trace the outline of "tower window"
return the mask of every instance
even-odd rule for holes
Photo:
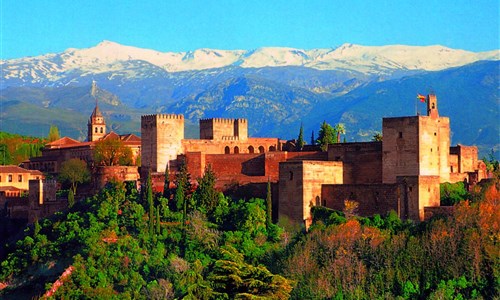
[[[22,179],[22,175],[18,175],[18,182],[22,182],[23,180]]]
[[[95,127],[95,133],[98,133],[98,129],[99,128]]]
[[[292,180],[293,180],[293,173],[291,170],[289,173],[289,179]]]
[[[403,133],[401,132],[399,132],[399,138],[402,138],[403,137]]]
[[[100,133],[103,133],[103,128],[101,127],[100,129]]]

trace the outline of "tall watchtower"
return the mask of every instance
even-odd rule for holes
[[[450,143],[450,127],[449,118],[445,117],[439,117],[437,105],[437,99],[435,95],[431,94],[426,97],[427,107],[427,116],[415,116],[388,118],[383,118],[383,183],[396,183],[396,176],[439,176],[442,183],[449,180],[449,163],[448,158]]]
[[[99,140],[106,135],[106,124],[103,116],[99,108],[96,95],[97,91],[97,87],[95,81],[93,81],[92,86],[92,90],[91,94],[95,99],[96,104],[94,109],[89,119],[88,124],[88,141],[91,142]]]
[[[157,114],[155,115],[147,115],[141,116],[141,167],[143,171],[160,172],[164,172],[167,164],[176,159],[178,154],[182,154],[182,141],[184,138],[184,116],[172,114]]]

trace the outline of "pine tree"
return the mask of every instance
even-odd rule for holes
[[[301,122],[301,125],[298,138],[297,141],[297,147],[300,152],[303,148],[305,144],[305,142],[303,136],[303,125]]]
[[[311,144],[312,146],[316,145],[315,134],[314,136],[314,131],[313,129],[311,136]]]
[[[266,204],[266,227],[269,231],[270,226],[272,223],[272,201],[271,188],[271,184],[269,178],[268,179],[267,187]]]

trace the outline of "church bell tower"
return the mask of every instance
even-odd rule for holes
[[[88,141],[91,142],[99,140],[106,135],[106,126],[104,118],[98,106],[96,94],[97,90],[96,82],[94,80],[92,83],[92,89],[91,94],[94,98],[96,103],[93,111],[89,119],[88,124]]]

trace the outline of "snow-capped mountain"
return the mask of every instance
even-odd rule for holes
[[[62,53],[6,60],[0,61],[2,76],[5,86],[33,83],[54,83],[59,81],[70,84],[73,77],[107,73],[120,73],[122,77],[133,78],[155,75],[155,73],[193,71],[235,66],[246,68],[254,68],[286,66],[299,66],[322,70],[337,70],[354,71],[372,75],[389,75],[400,70],[420,70],[435,71],[468,64],[480,60],[499,60],[500,54],[498,50],[477,53],[438,46],[405,46],[401,45],[383,46],[365,46],[345,44],[337,48],[304,50],[291,48],[268,47],[249,51],[245,50],[223,50],[201,49],[185,52],[164,52],[121,45],[110,41],[104,41],[94,47],[83,49],[68,49]]]

